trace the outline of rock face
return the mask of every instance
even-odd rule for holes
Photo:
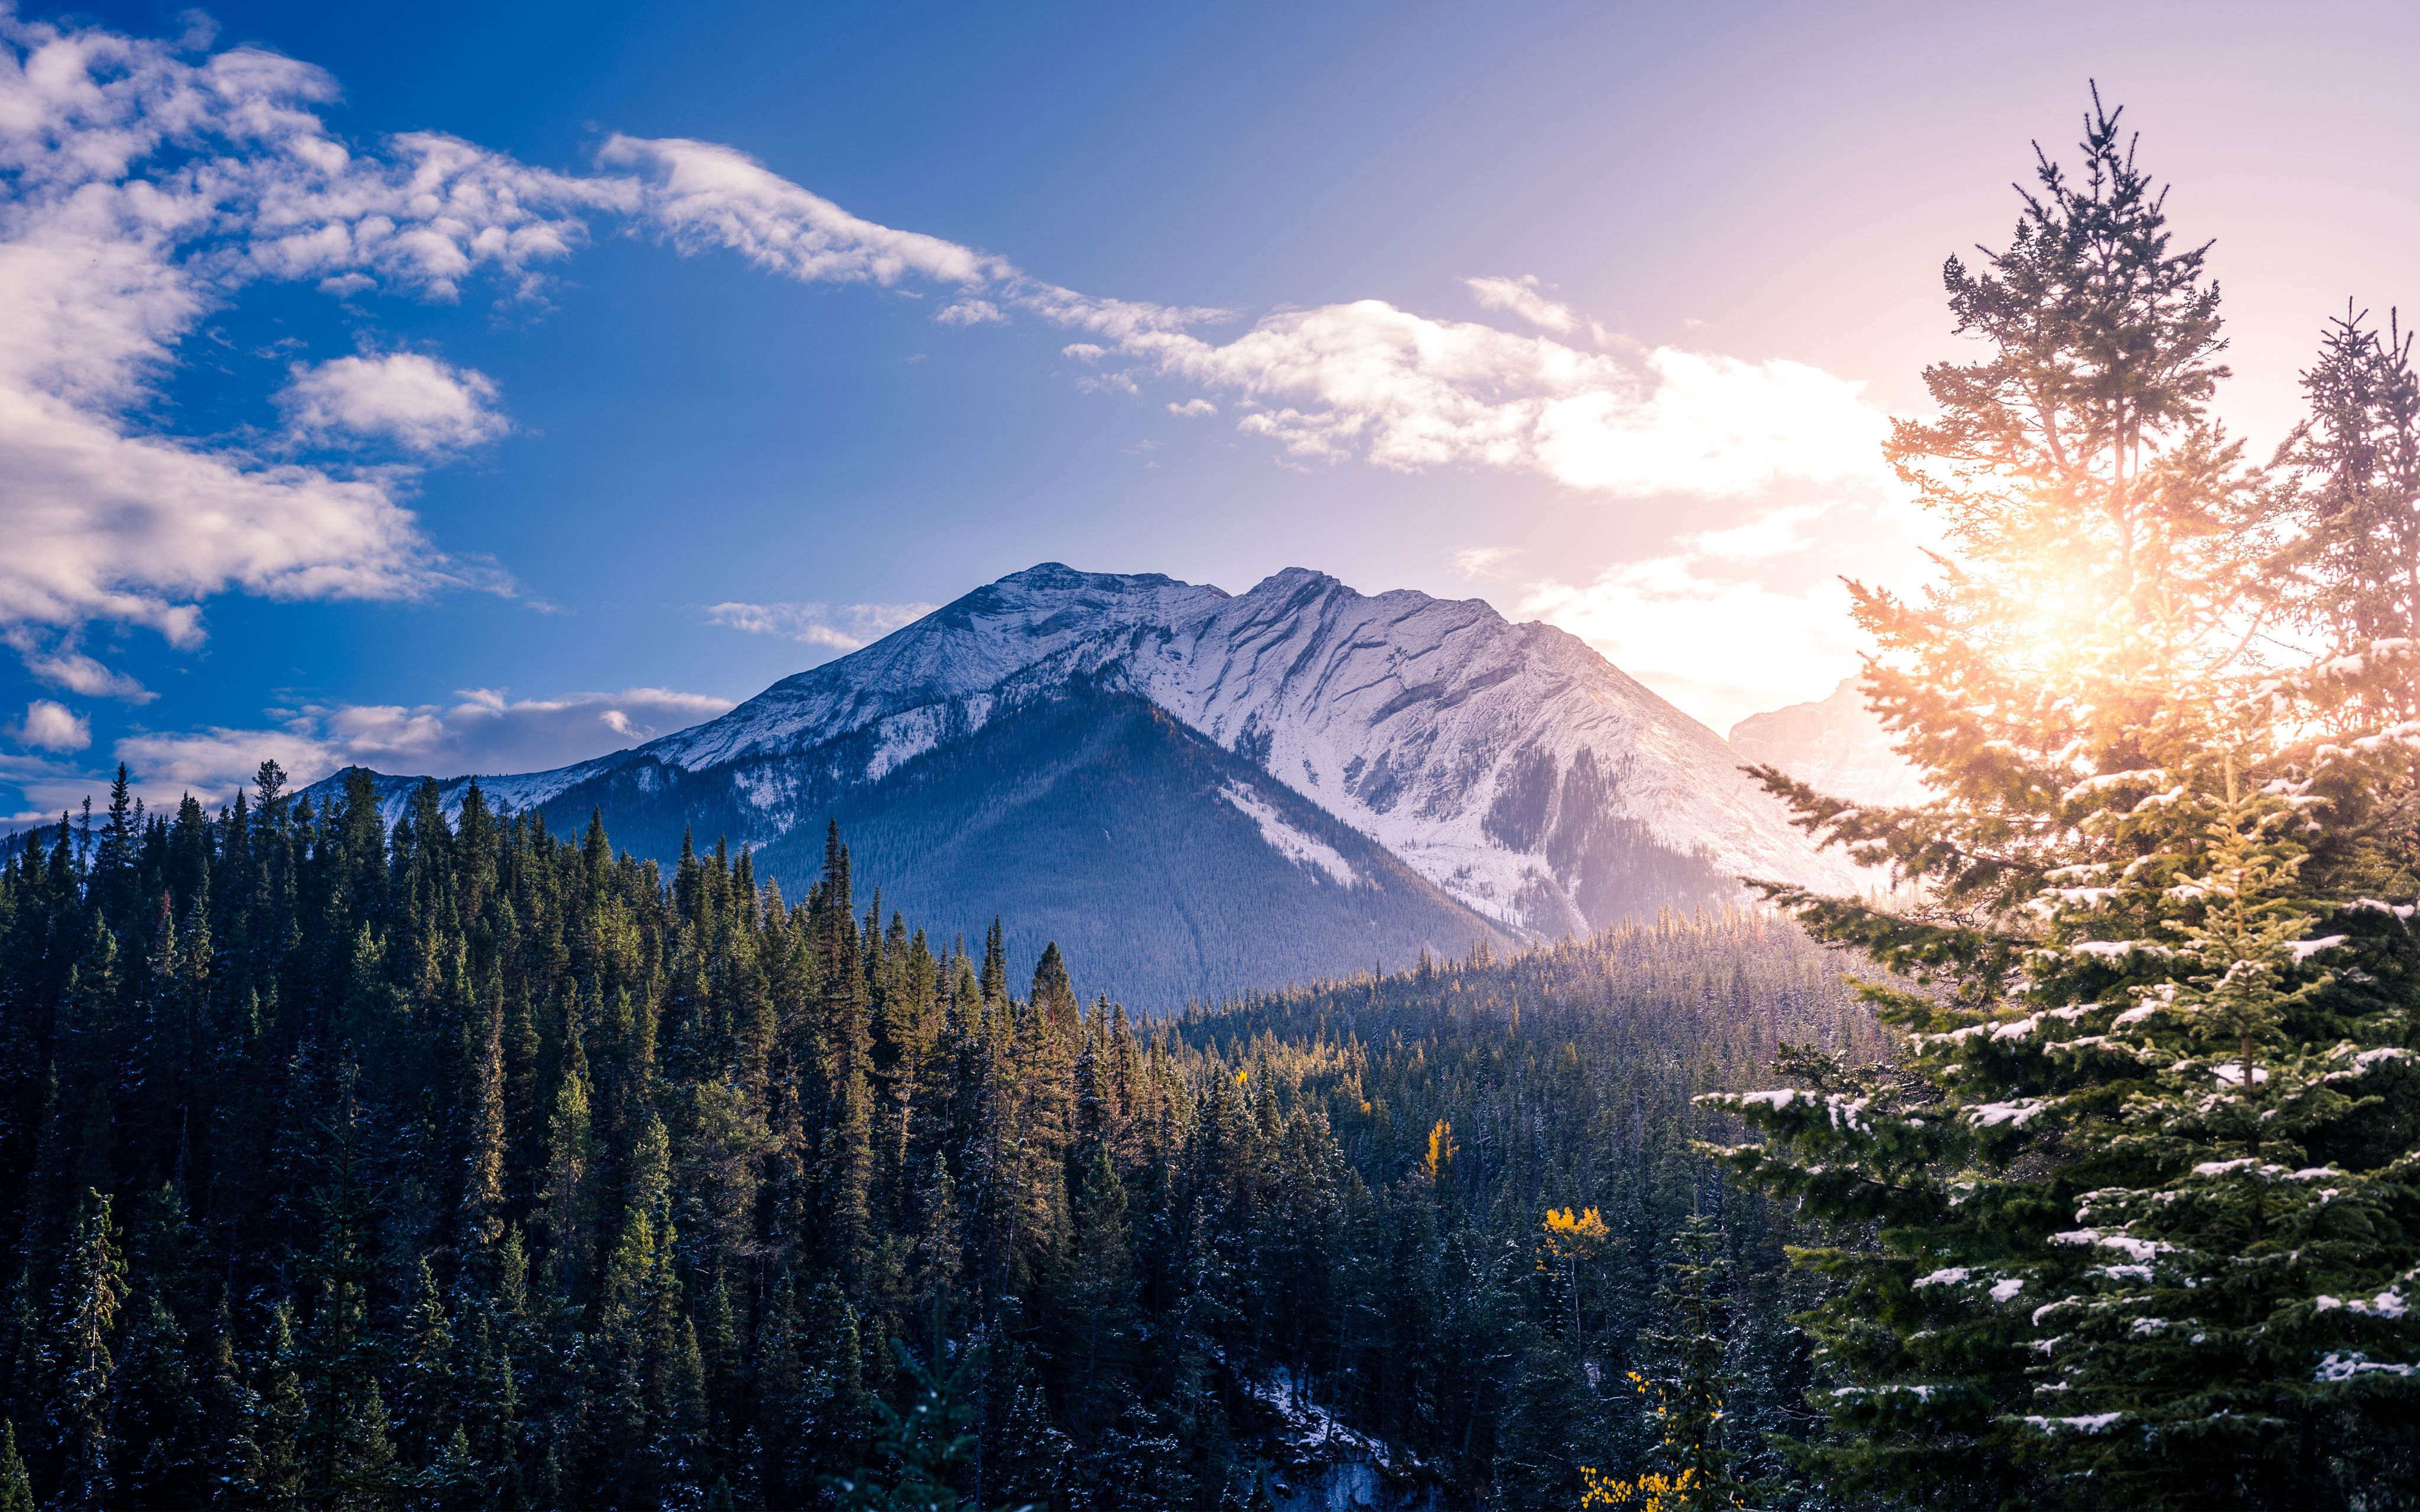
[[[840,819],[865,877],[933,922],[983,925],[993,897],[1013,929],[1116,940],[1194,938],[1149,971],[1101,968],[1145,1005],[1404,959],[1410,950],[1591,930],[1628,916],[1737,897],[1742,874],[1841,889],[1856,885],[1840,861],[1812,853],[1721,739],[1560,630],[1509,623],[1486,604],[1398,592],[1364,596],[1325,574],[1289,568],[1239,595],[1156,575],[1091,575],[1048,563],[985,586],[864,649],[779,683],[714,721],[558,772],[479,779],[492,799],[545,810],[564,828],[600,808],[616,841],[644,855],[674,855],[683,830],[757,847],[760,869],[790,883],[813,872],[827,820]],[[1212,878],[1086,814],[1120,795],[1218,862],[1225,885],[1253,887],[1284,904],[1260,917],[1171,925]],[[381,799],[397,811],[411,781],[384,778]],[[1252,939],[1304,908],[1302,927]],[[943,898],[919,873],[962,889]],[[1078,931],[1083,908],[1103,921]]]
[[[1892,748],[1889,733],[1865,705],[1857,678],[1845,679],[1827,699],[1751,716],[1732,727],[1729,744],[1744,762],[1774,765],[1826,794],[1869,804],[1888,806],[1922,803],[1928,795],[1916,771]]]

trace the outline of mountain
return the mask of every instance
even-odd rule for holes
[[[756,847],[760,871],[797,886],[819,866],[826,822],[841,822],[861,878],[889,887],[917,861],[911,911],[978,932],[997,911],[1085,962],[1084,941],[1150,942],[1122,953],[1126,978],[1087,983],[1145,1007],[1404,961],[1424,947],[1460,954],[1474,941],[1582,933],[1618,919],[1738,897],[1743,873],[1848,889],[1856,880],[1840,861],[1813,853],[1716,736],[1560,630],[1508,622],[1488,605],[1402,591],[1365,596],[1325,574],[1288,568],[1240,595],[1156,575],[1087,574],[1047,563],[979,589],[870,646],[781,682],[716,720],[557,772],[478,779],[493,799],[545,810],[565,828],[600,809],[617,844],[669,858],[685,830]],[[380,778],[381,801],[396,814],[414,780]]]
[[[1858,678],[1843,680],[1828,698],[1748,717],[1732,727],[1729,744],[1744,762],[1774,765],[1830,795],[1887,807],[1923,802],[1929,795],[1915,768],[1892,748],[1890,734],[1866,707]]]

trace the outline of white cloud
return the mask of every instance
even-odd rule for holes
[[[895,229],[864,220],[768,170],[748,155],[727,147],[678,138],[645,140],[616,134],[598,154],[602,165],[635,170],[639,210],[685,251],[717,245],[736,251],[761,268],[804,281],[868,281],[887,285],[912,275],[972,289],[1013,273],[1006,263],[939,238]]]
[[[0,635],[41,678],[88,696],[143,697],[140,687],[83,651],[78,629],[98,621],[150,626],[179,647],[199,643],[202,602],[226,591],[292,598],[408,598],[483,579],[432,545],[407,505],[415,470],[294,460],[147,430],[138,421],[186,337],[249,280],[303,281],[346,299],[376,290],[447,301],[481,277],[525,295],[603,219],[655,231],[684,253],[722,247],[782,277],[940,289],[946,325],[1030,317],[1077,336],[1063,355],[1105,369],[1078,380],[1088,389],[1139,394],[1145,381],[1177,385],[1171,411],[1198,416],[1232,404],[1241,431],[1265,437],[1295,464],[1355,457],[1395,470],[1459,466],[1528,472],[1605,496],[1753,497],[1782,482],[1878,495],[1884,418],[1853,382],[1799,363],[1660,347],[1620,355],[1557,338],[1603,333],[1529,277],[1468,280],[1476,300],[1537,330],[1429,317],[1374,299],[1270,314],[1223,342],[1202,333],[1234,317],[1220,310],[1094,297],[1033,279],[997,255],[858,217],[728,147],[682,139],[610,138],[592,175],[548,173],[439,132],[404,133],[365,149],[337,139],[319,116],[337,92],[320,70],[248,47],[215,53],[23,20],[0,11]],[[427,458],[504,434],[492,382],[433,357],[403,353],[303,365],[283,396],[297,438],[327,445],[368,435]],[[1682,550],[1679,579],[1651,562],[1580,590],[1682,624],[1737,589],[1709,566],[1787,553],[1792,525],[1764,522],[1765,536],[1703,540]],[[844,650],[889,627],[863,606],[735,605],[723,623]]]
[[[55,701],[36,699],[28,704],[25,715],[15,732],[20,743],[29,747],[54,751],[71,751],[85,748],[91,742],[89,721]]]
[[[764,604],[727,602],[707,607],[709,622],[752,634],[775,636],[841,653],[852,651],[932,612],[938,606],[923,603],[874,604],[841,604],[786,602]]]
[[[148,625],[182,647],[200,640],[199,601],[230,590],[290,598],[403,598],[471,579],[429,545],[398,494],[410,472],[356,476],[142,430],[131,421],[197,323],[250,279],[311,279],[354,293],[375,282],[427,298],[452,299],[474,270],[524,282],[584,236],[582,214],[635,196],[635,187],[541,174],[453,139],[425,132],[395,139],[380,154],[360,156],[329,135],[316,111],[335,97],[334,83],[314,68],[245,47],[194,58],[173,44],[25,22],[0,9],[0,472],[10,484],[0,495],[0,624],[38,674],[82,689],[116,676],[59,640],[93,620]]]
[[[1524,275],[1518,279],[1499,277],[1481,277],[1465,279],[1481,308],[1507,312],[1546,330],[1564,333],[1577,329],[1581,321],[1568,306],[1544,297],[1536,275]]]
[[[1466,578],[1490,578],[1498,576],[1513,557],[1523,554],[1524,548],[1501,546],[1475,546],[1455,550],[1452,558],[1456,572]]]
[[[1581,637],[1622,669],[1719,733],[1748,715],[1822,697],[1857,669],[1862,637],[1852,619],[1843,576],[1903,586],[1926,577],[1928,525],[1885,501],[1871,505],[1789,506],[1761,510],[1739,525],[1685,536],[1670,553],[1609,567],[1586,583],[1550,580],[1529,584],[1518,604],[1518,612],[1544,620]],[[1783,557],[1795,557],[1789,574],[1773,571]]]
[[[1808,504],[1765,510],[1737,526],[1700,532],[1689,539],[1689,548],[1699,556],[1733,563],[1766,561],[1802,551],[1816,545],[1814,534],[1807,530],[1827,513],[1823,506]]]
[[[1781,481],[1882,486],[1879,446],[1888,423],[1853,382],[1788,360],[1752,361],[1660,347],[1632,360],[1479,323],[1434,319],[1373,300],[1275,313],[1222,345],[1197,331],[1233,318],[1228,311],[1094,297],[1035,280],[995,255],[861,220],[731,149],[694,141],[613,138],[599,161],[640,174],[637,211],[685,250],[723,245],[768,270],[805,280],[858,280],[891,285],[913,276],[953,287],[960,297],[937,317],[961,324],[1017,311],[1085,335],[1062,354],[1091,365],[1118,355],[1141,365],[1077,379],[1087,392],[1140,393],[1140,379],[1152,375],[1204,391],[1169,405],[1183,415],[1215,411],[1214,393],[1247,402],[1238,428],[1271,439],[1295,459],[1330,460],[1357,455],[1389,468],[1468,465],[1541,473],[1575,488],[1629,497],[1668,494],[1743,498]],[[1542,293],[1534,277],[1467,280],[1481,302],[1557,332],[1604,332]]]
[[[602,755],[715,717],[733,706],[729,699],[641,687],[617,693],[573,693],[551,699],[513,701],[499,689],[464,689],[453,704],[311,706],[290,712],[271,726],[249,729],[215,727],[191,732],[133,734],[117,741],[115,755],[128,764],[141,790],[156,801],[190,792],[209,801],[225,801],[250,781],[262,759],[276,760],[299,786],[354,764],[394,774],[448,777],[546,770]]]
[[[1238,428],[1269,438],[1296,458],[1329,460],[1359,455],[1381,466],[1406,470],[1459,464],[1542,473],[1575,488],[1631,497],[1666,494],[1743,498],[1783,481],[1882,486],[1879,447],[1888,422],[1860,396],[1860,386],[1795,362],[1741,360],[1657,347],[1637,368],[1613,356],[1475,323],[1435,320],[1373,300],[1270,315],[1234,341],[1217,346],[1185,330],[1180,311],[1139,320],[1133,307],[1049,301],[1048,311],[1116,339],[1120,350],[1154,364],[1161,375],[1244,396],[1257,405]]]
[[[1854,671],[1856,643],[1845,591],[1830,579],[1803,593],[1781,592],[1751,579],[1710,576],[1687,557],[1670,556],[1612,567],[1586,585],[1534,584],[1518,606],[1522,614],[1545,620],[1582,638],[1618,666],[1719,733],[1745,716],[1817,696]]]
[[[295,364],[291,382],[277,397],[292,432],[305,440],[386,440],[409,453],[426,455],[471,448],[502,437],[511,426],[497,406],[498,388],[488,376],[421,354],[406,352],[366,357],[349,356],[312,365]]]
[[[88,697],[107,697],[136,703],[149,702],[157,697],[133,677],[113,670],[77,649],[79,633],[72,629],[63,633],[45,634],[33,627],[20,625],[0,630],[0,641],[18,651],[27,670],[39,681]],[[168,626],[171,641],[178,641],[178,625],[172,620]]]

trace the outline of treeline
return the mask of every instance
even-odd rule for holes
[[[836,835],[821,880],[793,904],[721,849],[660,869],[470,800],[449,817],[427,788],[390,831],[363,789],[315,812],[271,767],[226,810],[143,816],[120,785],[108,810],[26,838],[0,872],[0,1212],[8,1235],[0,1505],[813,1507],[935,1474],[979,1505],[1221,1506],[1308,1494],[1340,1456],[1377,1462],[1394,1492],[1452,1504],[1540,1505],[1652,1452],[1655,1420],[1628,1372],[1652,1373],[1656,1278],[1688,1213],[1726,1201],[1685,1147],[1690,1092],[1735,1081],[1786,1038],[1853,1041],[1869,1033],[1803,939],[1752,919],[1673,921],[1500,963],[1486,958],[1267,998],[1145,1029],[1105,1000],[1082,1005],[1054,948],[1017,993],[998,938],[971,952],[861,903]],[[1732,1197],[1723,1215],[1748,1314],[1727,1355],[1784,1427],[1801,1381],[1774,1219]]]

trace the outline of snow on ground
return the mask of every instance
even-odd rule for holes
[[[1329,845],[1288,825],[1266,799],[1241,781],[1230,780],[1219,790],[1227,801],[1256,823],[1266,844],[1297,866],[1315,868],[1348,888],[1361,880],[1344,857]]]

